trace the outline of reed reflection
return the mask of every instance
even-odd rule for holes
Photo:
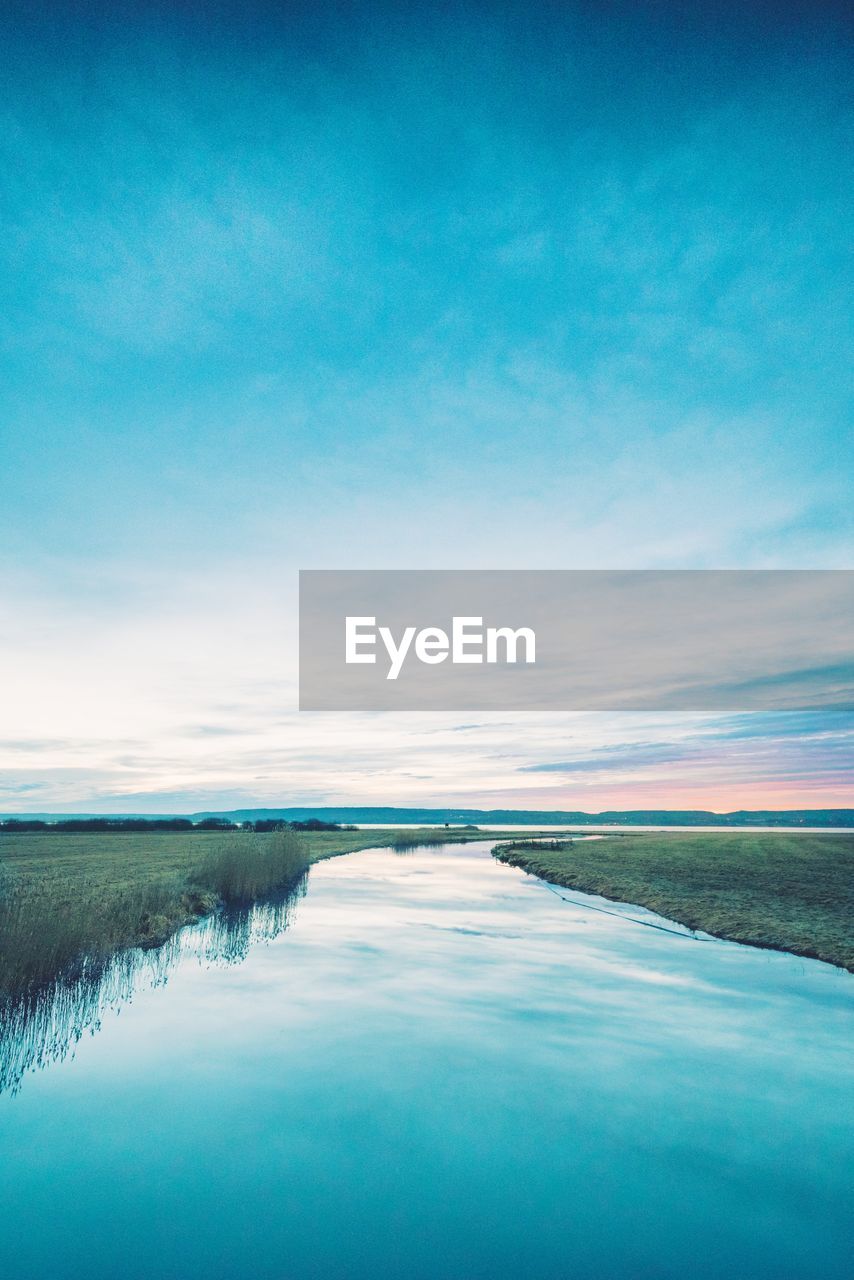
[[[130,1001],[137,991],[165,985],[172,970],[182,959],[193,958],[210,965],[232,965],[242,963],[253,946],[275,940],[293,921],[296,904],[306,893],[309,872],[304,871],[293,882],[260,900],[233,903],[219,909],[156,946],[136,947],[109,953],[91,951],[70,962],[51,977],[42,976],[15,995],[0,997],[0,1093],[17,1093],[26,1074],[69,1058],[84,1035],[97,1033],[105,1014]]]

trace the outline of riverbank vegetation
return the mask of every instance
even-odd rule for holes
[[[542,843],[515,841],[497,845],[493,851],[497,858],[557,885],[648,908],[687,927],[746,944],[793,952],[854,970],[854,834],[710,833],[631,833],[573,842],[556,842],[561,848],[544,848]]]
[[[571,847],[574,841],[570,838],[565,839],[539,840],[516,840],[501,844],[501,851],[506,853],[524,850],[531,852],[561,852]]]
[[[407,847],[438,840],[436,831],[360,831],[308,823],[276,830],[230,829],[148,829],[138,832],[119,829],[7,831],[0,835],[0,1003],[87,965],[95,966],[122,948],[158,946],[182,926],[224,908],[245,905],[296,884],[315,860],[402,840]],[[442,831],[441,842],[478,838],[478,831]]]
[[[17,849],[17,857],[3,857],[0,869],[0,995],[13,998],[65,974],[76,973],[81,965],[96,967],[117,950],[133,946],[151,947],[163,943],[177,928],[223,906],[238,905],[297,882],[306,872],[310,859],[301,836],[284,831],[264,839],[253,834],[206,841],[192,848],[158,849],[152,866],[137,850],[121,846],[122,837],[108,837],[113,848],[92,849],[83,836],[75,849],[59,834],[43,837],[51,846],[41,844]]]

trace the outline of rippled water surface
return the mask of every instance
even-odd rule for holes
[[[490,859],[488,843],[410,853],[364,852],[317,865],[283,933],[284,916],[261,912],[230,943],[204,929],[184,931],[166,986],[145,983],[66,1058],[25,1073],[20,1090],[0,1096],[0,1274],[22,1280],[182,1278],[213,1280],[502,1278],[603,1280],[733,1276],[782,1280],[848,1277],[854,1152],[853,978],[816,962],[647,927],[666,923],[644,911],[550,888]],[[33,1060],[21,1027],[20,1062]]]

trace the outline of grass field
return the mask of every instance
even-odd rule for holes
[[[646,907],[688,927],[750,945],[783,950],[819,959],[854,971],[854,834],[712,833],[644,833],[609,836],[554,849],[526,848],[518,842],[496,847],[495,856],[555,884]]]

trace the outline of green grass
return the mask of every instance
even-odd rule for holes
[[[792,952],[854,970],[854,834],[711,833],[630,833],[574,843],[562,849],[527,848],[518,839],[493,851],[498,858],[555,884],[646,907],[687,927],[746,944]]]

